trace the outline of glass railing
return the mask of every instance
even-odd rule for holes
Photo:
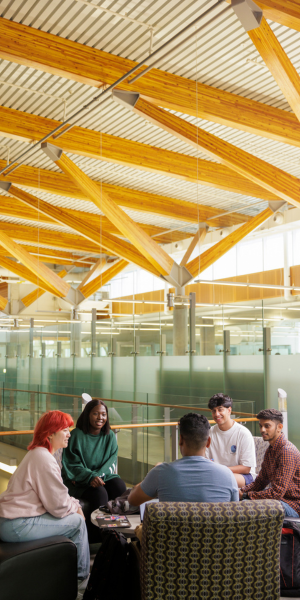
[[[127,400],[103,399],[107,404],[110,423],[116,432],[119,446],[118,463],[118,470],[124,480],[130,484],[136,483],[158,462],[173,460],[179,456],[177,421],[186,413],[192,411],[211,417],[211,413],[207,408],[208,398],[201,397],[171,396],[164,395],[165,402],[155,403],[155,395],[143,394],[134,402]],[[32,431],[37,420],[45,410],[54,409],[59,409],[71,414],[75,422],[81,412],[81,396],[70,396],[58,394],[45,393],[38,391],[26,391],[3,388],[0,418],[0,443],[17,447],[25,450],[32,437],[32,433],[17,434],[18,431]],[[235,400],[233,408],[233,416],[242,420],[246,427],[254,434],[256,430],[256,422],[252,420],[255,413],[255,402]]]
[[[190,352],[190,315],[188,306],[184,307],[187,312],[187,323],[182,354],[174,356],[174,316],[172,310],[136,315],[114,316],[93,322],[64,320],[56,323],[54,318],[46,323],[40,314],[34,322],[34,327],[30,327],[28,317],[20,315],[15,328],[0,328],[0,387],[25,390],[20,404],[27,402],[26,391],[70,394],[73,398],[84,391],[92,395],[136,402],[148,394],[150,403],[175,403],[174,396],[183,398],[182,404],[190,405],[195,397],[208,398],[217,392],[223,392],[243,401],[255,401],[255,412],[265,407],[277,407],[277,390],[280,386],[288,392],[290,440],[300,448],[300,434],[297,429],[298,415],[298,361],[300,350],[300,310],[282,297],[282,302],[272,306],[272,300],[256,302],[254,306],[243,303],[216,305],[196,305],[195,324],[195,351]],[[39,401],[43,411],[47,404],[40,394]],[[268,344],[263,336],[266,329],[269,333]],[[55,407],[54,395],[50,405]],[[88,319],[84,313],[81,319]]]

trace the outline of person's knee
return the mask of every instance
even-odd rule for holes
[[[77,513],[74,513],[70,515],[66,518],[68,519],[70,528],[74,534],[78,533],[84,526],[85,528],[85,521],[81,515]]]

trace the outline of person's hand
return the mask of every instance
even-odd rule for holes
[[[140,542],[141,544],[142,538],[142,533],[143,525],[141,524],[139,525],[135,528],[135,534],[138,539]]]
[[[106,485],[105,484],[104,482],[100,477],[96,476],[91,480],[90,485],[95,488],[102,486]]]
[[[239,489],[239,499],[242,500],[243,498],[243,491],[242,493],[241,489]]]
[[[85,517],[83,512],[81,506],[79,506],[77,512],[80,516],[82,516],[85,521]]]
[[[161,462],[159,462],[155,464],[155,468],[156,467],[160,465],[164,463]]]

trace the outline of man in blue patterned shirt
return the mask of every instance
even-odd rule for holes
[[[300,453],[296,447],[286,439],[282,432],[283,424],[283,417],[281,412],[275,409],[267,409],[261,411],[257,416],[262,436],[264,440],[269,442],[269,446],[265,454],[261,469],[254,482],[241,488],[239,494],[241,500],[246,499],[254,500],[271,499],[280,500],[285,512],[286,516],[295,517],[299,517],[300,513]],[[270,487],[265,487],[270,483]]]

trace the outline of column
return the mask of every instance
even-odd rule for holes
[[[215,326],[212,327],[213,321],[210,319],[201,318],[201,324],[205,325],[200,328],[200,355],[215,355]]]
[[[181,356],[185,355],[188,349],[188,307],[184,303],[179,305],[176,301],[176,296],[184,296],[184,288],[176,288],[175,293],[175,301],[173,311],[173,356]]]

